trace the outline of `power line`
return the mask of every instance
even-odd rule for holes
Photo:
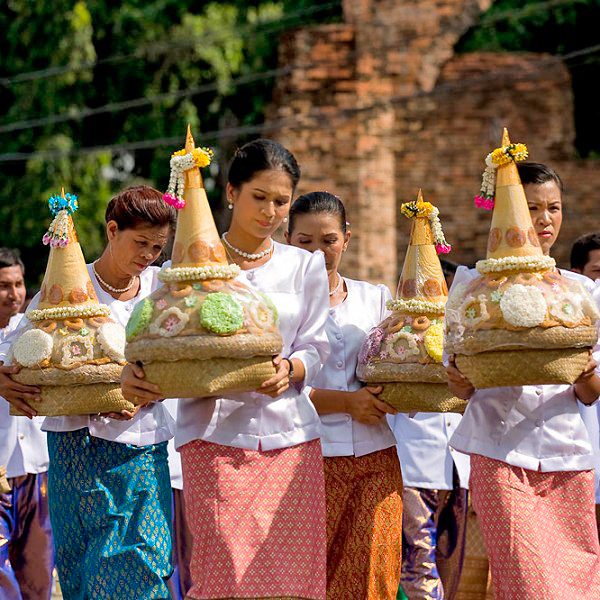
[[[18,74],[11,77],[0,78],[0,85],[9,86],[13,84],[52,77],[78,71],[94,68],[101,65],[110,64],[116,64],[133,60],[143,60],[149,51],[153,53],[164,53],[175,48],[186,48],[199,44],[209,44],[219,39],[219,35],[211,31],[203,35],[180,40],[164,42],[155,42],[143,46],[131,54],[117,54],[94,61],[90,61],[74,65],[57,66]],[[268,33],[279,29],[302,24],[302,21],[287,23],[305,15],[310,15],[325,11],[339,6],[339,2],[330,2],[284,14],[279,19],[266,19],[256,23],[243,25],[232,28],[230,32],[234,35],[244,38],[252,35]]]
[[[87,107],[72,109],[64,113],[60,113],[38,118],[12,122],[0,126],[0,133],[15,131],[66,122],[100,114],[113,113],[158,103],[167,100],[175,100],[212,91],[217,91],[220,87],[218,83],[213,83],[200,86],[195,86],[181,90],[137,98],[125,101],[108,103],[99,107],[91,108]],[[484,25],[507,19],[519,19],[552,7],[580,2],[582,0],[549,0],[514,11],[506,11],[488,18],[483,18]],[[242,76],[233,79],[226,84],[234,87],[276,77],[290,71],[285,67]],[[320,6],[312,7],[291,13],[284,18],[291,18],[328,9],[338,5],[338,2],[331,2]],[[248,33],[255,31],[257,26],[239,27],[238,31]],[[275,24],[281,23],[284,19],[263,21],[262,25]],[[126,56],[115,56],[114,60],[126,59]],[[77,67],[67,67],[71,71]],[[198,43],[198,39],[189,42]],[[101,61],[91,64],[99,64]],[[23,77],[30,75],[26,73]]]
[[[519,75],[512,68],[454,81],[438,83],[432,91],[420,91],[413,94],[394,97],[387,100],[360,107],[341,109],[334,116],[330,112],[314,111],[303,115],[303,119],[293,118],[280,119],[253,125],[227,128],[203,133],[201,137],[202,141],[281,130],[285,128],[305,127],[309,120],[323,129],[337,127],[339,121],[357,115],[390,108],[417,99],[430,98],[451,93],[455,91],[463,91],[467,86],[486,85],[503,81],[512,83],[539,80],[543,72],[556,68],[555,56],[550,57],[542,57],[538,60],[536,72]],[[114,150],[131,151],[176,145],[182,141],[181,136],[134,142],[73,149],[60,155],[77,156]],[[56,150],[24,153],[17,152],[0,154],[0,162],[21,161],[36,158],[55,158],[57,154]],[[600,44],[559,56],[564,60],[600,51]]]
[[[167,100],[175,100],[206,92],[217,91],[220,86],[217,82],[203,85],[195,86],[176,91],[146,96],[126,101],[110,103],[94,108],[87,107],[66,112],[39,118],[13,122],[0,126],[0,133],[22,130],[34,127],[54,124],[83,118],[100,114],[117,112],[154,104]],[[235,87],[276,77],[290,72],[291,67],[281,67],[273,69],[241,76],[229,81],[227,85]]]

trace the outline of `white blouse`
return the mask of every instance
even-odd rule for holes
[[[487,456],[514,466],[542,472],[587,470],[594,467],[594,458],[588,434],[580,413],[573,385],[539,385],[538,386],[502,387],[476,390],[470,400],[462,420],[451,439],[451,446],[462,452]],[[477,270],[459,266],[452,286],[467,282],[478,275]],[[594,283],[584,276],[561,270],[563,276],[579,281],[592,293],[594,289]],[[598,354],[599,347],[595,346],[594,357]]]
[[[265,451],[292,446],[318,438],[320,434],[320,419],[305,390],[300,391],[293,385],[283,394],[275,398],[254,392],[240,393],[220,398],[196,398],[180,399],[177,422],[176,448],[193,440],[200,439],[223,445]],[[301,359],[306,369],[305,381],[312,380],[329,354],[329,346],[325,329],[328,301],[328,283],[322,251],[312,254],[307,251],[275,242],[271,259],[262,266],[241,272],[239,278],[265,293],[274,303],[279,313],[279,326],[283,341],[282,357]]]
[[[28,474],[35,474],[47,471],[49,462],[46,440],[46,435],[41,429],[44,417],[36,417],[29,419],[23,417],[11,416],[9,412],[9,403],[0,398],[0,464],[7,467],[7,478],[18,477]],[[5,328],[0,329],[0,342],[4,341],[12,331],[16,330],[24,314],[17,314],[12,317]]]
[[[356,378],[356,370],[359,352],[368,332],[387,316],[386,301],[392,298],[389,289],[383,285],[373,285],[365,282],[344,278],[347,288],[347,296],[344,302],[330,308],[326,327],[331,353],[314,380],[310,382],[310,387],[354,392],[364,385]],[[333,413],[320,416],[322,427],[322,448],[324,456],[361,456],[387,448],[395,445],[395,439],[384,417],[377,425],[366,425],[354,420],[348,413]],[[306,391],[310,393],[308,385]]]
[[[141,446],[146,446],[168,440],[174,435],[174,421],[165,407],[159,402],[150,407],[142,408],[133,419],[121,421],[102,416],[79,415],[75,416],[46,417],[42,426],[45,431],[73,431],[87,427],[92,436],[110,441]],[[136,303],[154,291],[160,284],[157,278],[159,267],[148,267],[140,276],[140,289],[136,297],[127,301],[116,300],[101,288],[90,263],[87,268],[100,303],[110,307],[112,319],[125,326]],[[3,360],[10,344],[0,346],[0,360]],[[37,306],[39,299],[39,292],[31,301],[29,308]]]
[[[401,466],[404,486],[438,490],[451,490],[454,486],[454,467],[456,467],[460,487],[467,488],[470,474],[470,457],[449,447],[449,442],[461,419],[461,415],[454,413],[418,413],[412,417],[406,414],[400,413],[396,415],[389,415],[388,419],[397,441],[397,451]]]

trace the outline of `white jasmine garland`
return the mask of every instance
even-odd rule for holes
[[[73,306],[69,305],[61,307],[52,307],[41,309],[35,309],[27,311],[26,316],[30,321],[35,322],[45,320],[61,320],[78,317],[85,318],[99,316],[110,316],[110,310],[108,306],[101,304],[83,306]]]
[[[231,279],[236,277],[240,271],[240,266],[233,264],[228,265],[214,265],[191,267],[169,267],[161,270],[158,275],[159,280],[163,282],[190,281],[198,281],[210,279]]]
[[[120,324],[114,323],[104,323],[97,331],[97,339],[104,353],[113,360],[120,363],[125,361],[124,351],[126,339],[125,330]]]
[[[394,312],[403,312],[417,314],[444,314],[446,302],[432,302],[423,300],[415,299],[406,300],[402,299],[394,299],[388,301],[386,305],[387,309]]]
[[[52,336],[40,329],[31,329],[22,334],[15,342],[12,346],[12,352],[15,361],[21,365],[27,367],[38,366],[43,361],[51,357],[53,346],[53,340]]]
[[[548,256],[509,256],[502,258],[492,258],[481,260],[476,263],[476,268],[479,273],[484,274],[508,271],[546,271],[554,268],[556,263],[554,259]]]
[[[547,308],[545,299],[541,291],[536,286],[515,284],[505,290],[499,304],[502,314],[506,322],[514,326],[523,327],[535,327],[541,325],[546,318]]]

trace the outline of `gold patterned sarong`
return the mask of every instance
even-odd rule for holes
[[[354,599],[359,600],[395,600],[400,579],[401,559],[402,493],[402,476],[395,446],[387,449],[360,457],[348,456],[324,458],[327,517],[327,600]]]

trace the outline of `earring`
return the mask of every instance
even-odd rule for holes
[[[284,217],[283,219],[283,223],[287,223],[288,221],[288,217]]]
[[[228,199],[228,209],[231,210],[232,210],[233,206],[231,199]]]

